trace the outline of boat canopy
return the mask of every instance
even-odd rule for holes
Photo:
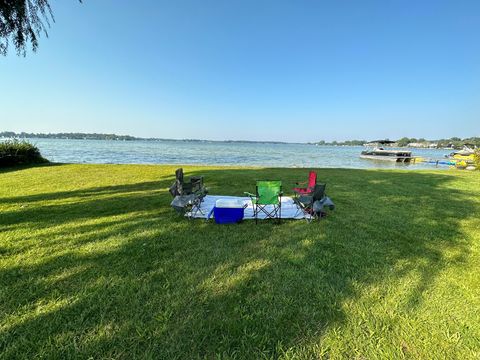
[[[391,144],[396,143],[396,141],[388,140],[377,140],[369,142],[370,143],[386,144]]]

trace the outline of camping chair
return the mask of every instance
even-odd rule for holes
[[[315,171],[310,171],[309,174],[308,178],[308,182],[297,182],[296,185],[307,185],[307,187],[296,187],[292,189],[295,193],[297,197],[301,195],[304,195],[312,193],[316,184],[317,180],[317,175]]]
[[[203,176],[192,176],[189,182],[185,182],[184,179],[183,169],[181,167],[175,171],[176,180],[175,181],[170,188],[169,191],[173,197],[178,196],[200,193],[204,192],[207,193],[207,191],[203,184]]]
[[[184,179],[183,168],[178,168],[175,173],[176,177],[175,181],[170,188],[169,191],[174,198],[171,205],[176,210],[181,213],[189,213],[189,219],[193,218],[199,211],[203,216],[204,214],[201,208],[201,204],[208,191],[204,186],[202,176],[192,176],[187,183]]]
[[[309,222],[313,219],[318,219],[322,214],[321,210],[316,209],[315,203],[319,204],[325,197],[325,192],[326,184],[315,184],[314,188],[312,193],[305,195],[300,195],[293,200],[298,207],[298,211],[303,212],[307,221]]]
[[[265,214],[265,219],[271,218],[281,220],[281,198],[283,194],[282,191],[282,185],[281,181],[256,181],[256,193],[254,194],[246,192],[245,194],[251,198],[254,212],[255,222],[258,223],[258,216],[260,212]]]

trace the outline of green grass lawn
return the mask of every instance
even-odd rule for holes
[[[108,165],[55,165],[0,170],[0,358],[119,358],[188,359],[192,358],[393,359],[397,358],[480,359],[480,172],[442,171],[394,171],[319,169],[318,174],[338,208],[320,221],[308,224],[304,221],[285,221],[281,223],[246,221],[239,225],[219,225],[180,218],[169,206],[171,199],[167,189],[173,180],[175,166]],[[306,169],[255,169],[186,166],[186,175],[203,174],[212,194],[242,195],[244,191],[253,191],[255,179],[282,179],[287,195],[295,181],[307,179]]]

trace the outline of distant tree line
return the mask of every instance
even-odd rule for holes
[[[397,140],[395,145],[399,147],[406,147],[412,144],[422,145],[426,147],[434,146],[438,148],[444,148],[448,147],[458,149],[462,148],[466,144],[470,144],[480,148],[480,137],[474,137],[466,138],[462,139],[457,137],[453,137],[448,139],[431,140],[427,140],[423,138],[412,138],[404,137],[398,140]],[[329,142],[322,140],[313,144],[315,145],[334,146],[360,146],[370,142],[365,140],[352,140],[340,142],[337,141]]]
[[[0,137],[7,138],[23,138],[21,139],[30,138],[62,139],[97,140],[138,140],[139,138],[127,135],[108,134],[94,133],[50,133],[46,134],[42,133],[30,133],[22,132],[18,133],[7,131],[3,131],[5,132],[0,132]]]
[[[143,138],[125,135],[94,133],[30,133],[22,132],[18,133],[10,131],[0,132],[0,138],[21,139],[35,138],[44,139],[67,139],[90,140],[120,140],[124,141],[139,140],[146,140],[157,141],[161,140],[176,141],[201,142],[216,142],[216,141],[192,139],[186,139],[178,140],[159,138]],[[427,140],[423,138],[411,138],[403,137],[395,142],[394,146],[402,147],[406,147],[412,144],[421,145],[425,147],[434,146],[440,148],[444,148],[448,147],[457,149],[461,149],[464,144],[470,144],[480,148],[480,137],[473,137],[461,139],[462,138],[454,137],[448,139],[432,140]],[[371,141],[359,140],[337,141],[327,142],[323,140],[310,144],[324,146],[361,146]],[[282,144],[285,142],[267,141],[247,141],[227,140],[220,142],[235,143],[263,143]]]
[[[335,141],[329,142],[327,142],[323,140],[313,144],[324,146],[360,146],[368,142],[369,141],[363,140],[351,140],[340,142]]]
[[[398,146],[403,147],[409,146],[407,145],[410,144],[414,143],[419,144],[423,144],[427,145],[427,143],[429,144],[430,142],[426,140],[427,139],[422,138],[416,139],[418,138],[412,138],[404,137],[396,141]],[[430,143],[434,143],[434,142],[432,142]],[[436,142],[435,143],[439,144]]]
[[[427,140],[423,138],[415,139],[417,138],[409,138],[405,137],[398,140],[397,143],[398,146],[407,146],[412,143],[420,144],[424,144],[427,146],[431,144],[435,144],[439,148],[451,147],[454,148],[462,148],[466,144],[470,144],[475,146],[480,147],[480,137],[474,137],[466,138],[462,139],[458,137],[454,137],[447,139],[431,140]]]
[[[32,133],[20,132],[18,133],[10,131],[0,132],[0,138],[17,139],[27,139],[31,138],[44,139],[68,139],[91,140],[123,140],[127,141],[134,140],[161,141],[173,141],[196,142],[214,142],[237,143],[257,143],[280,144],[285,144],[285,142],[271,141],[259,141],[237,140],[214,141],[210,140],[192,139],[182,139],[180,140],[176,139],[156,138],[144,138],[127,135],[108,134],[96,133]]]

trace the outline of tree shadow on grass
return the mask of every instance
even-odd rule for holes
[[[418,273],[418,280],[403,294],[401,307],[407,311],[414,311],[444,265],[446,252],[455,254],[455,261],[462,262],[468,257],[468,244],[459,221],[475,215],[479,207],[466,193],[449,186],[452,174],[328,169],[318,171],[320,180],[327,183],[327,191],[337,205],[336,211],[321,222],[286,221],[280,224],[245,222],[239,225],[220,226],[202,221],[186,221],[169,209],[170,197],[166,190],[171,180],[95,188],[86,190],[10,198],[1,201],[29,202],[31,206],[2,216],[1,224],[10,226],[11,232],[25,225],[33,231],[20,242],[0,252],[0,256],[16,256],[19,260],[0,270],[1,302],[0,352],[7,356],[88,357],[130,358],[136,356],[162,358],[186,358],[223,356],[244,358],[279,357],[285,350],[317,343],[328,328],[343,324],[349,315],[343,304],[360,299],[364,291],[388,281],[394,282],[413,272]],[[303,169],[206,169],[186,175],[204,174],[211,193],[238,195],[253,188],[257,179],[282,179],[286,191],[307,175]],[[33,251],[39,251],[40,257],[26,260]]]
[[[65,165],[61,163],[46,162],[46,163],[21,164],[17,165],[9,166],[4,166],[0,167],[0,174],[8,173],[12,172],[25,170],[33,168],[52,167]]]

